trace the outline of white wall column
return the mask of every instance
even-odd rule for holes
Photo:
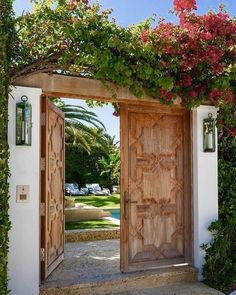
[[[11,295],[39,295],[39,247],[40,241],[39,222],[40,218],[39,214],[40,172],[40,100],[41,90],[35,88],[15,87],[9,97],[9,111],[8,140],[10,148],[10,158],[9,162],[11,175],[9,180],[10,186],[10,208],[9,212],[12,227],[9,234],[10,243],[9,254],[9,288],[11,291]],[[16,146],[15,142],[16,108],[16,103],[20,101],[22,95],[26,95],[32,105],[32,146]],[[28,203],[16,203],[16,185],[30,185],[30,199]]]
[[[217,140],[217,134],[216,137],[216,152],[203,152],[203,122],[204,118],[207,118],[209,113],[212,113],[215,119],[217,115],[217,111],[215,107],[211,106],[201,106],[192,111],[193,148],[193,195],[194,217],[194,266],[199,269],[199,279],[202,279],[202,268],[204,261],[205,252],[200,247],[203,243],[207,243],[211,242],[212,238],[208,228],[212,221],[218,219],[218,171]]]

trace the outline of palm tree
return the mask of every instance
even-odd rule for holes
[[[106,143],[107,144],[103,145],[103,149],[106,153],[106,156],[102,156],[98,161],[100,165],[101,170],[101,174],[99,175],[106,175],[108,187],[112,192],[112,186],[115,184],[119,184],[120,174],[120,154],[119,145],[118,147],[119,142],[115,142],[115,138],[113,135],[113,137],[107,134],[105,134],[103,138],[103,139]]]
[[[53,101],[65,114],[65,139],[66,145],[75,145],[80,146],[90,154],[92,145],[97,144],[103,146],[104,142],[102,139],[104,132],[106,129],[104,125],[97,117],[96,113],[86,110],[84,107],[76,105],[69,105],[65,104],[62,100],[58,99]]]

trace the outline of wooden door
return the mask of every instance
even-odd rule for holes
[[[163,106],[130,106],[123,104],[121,108],[121,160],[122,164],[121,185],[122,192],[121,205],[121,271],[126,271],[152,268],[182,263],[190,263],[192,255],[191,206],[191,180],[190,141],[190,112],[180,108],[176,109]]]
[[[42,97],[42,118],[41,157],[41,278],[44,279],[53,271],[64,258],[64,113],[57,108],[46,97]]]

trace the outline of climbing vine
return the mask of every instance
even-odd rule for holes
[[[8,202],[9,193],[8,188],[8,178],[9,174],[8,161],[9,154],[7,140],[7,125],[8,121],[7,117],[8,111],[9,77],[10,61],[10,51],[13,33],[12,4],[12,0],[0,0],[0,8],[1,6],[0,15],[0,111],[1,109],[0,118],[0,294],[7,294],[7,265],[8,243],[8,231],[10,227],[8,212],[9,207]]]
[[[124,28],[116,25],[115,21],[110,21],[111,10],[101,11],[99,4],[88,5],[88,1],[70,0],[46,0],[42,1],[35,1],[35,8],[33,13],[29,13],[17,19],[18,38],[15,48],[11,72],[11,76],[14,80],[27,74],[38,72],[52,72],[62,74],[99,79],[104,82],[111,81],[118,85],[128,87],[137,97],[146,93],[166,104],[171,105],[181,97],[182,104],[188,108],[196,107],[202,103],[208,101],[212,104],[219,106],[225,116],[219,121],[234,132],[235,124],[233,116],[235,112],[236,45],[236,20],[230,18],[222,6],[217,13],[211,12],[200,16],[195,13],[196,5],[196,0],[174,0],[174,6],[175,12],[179,18],[179,24],[173,24],[161,19],[154,28],[152,19],[128,28]]]

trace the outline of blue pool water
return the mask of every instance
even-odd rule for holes
[[[111,209],[109,210],[111,214],[111,218],[112,217],[116,219],[120,220],[120,209]]]

